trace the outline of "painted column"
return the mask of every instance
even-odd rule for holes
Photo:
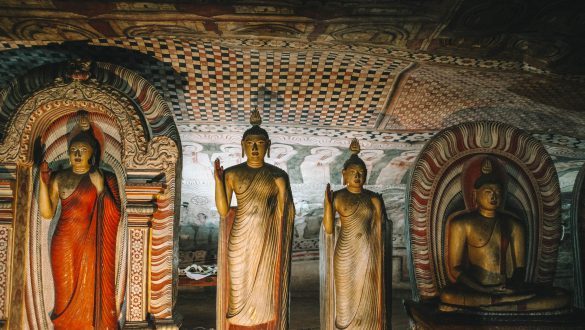
[[[146,184],[148,183],[134,184],[130,182],[126,185],[127,203],[126,209],[128,217],[128,265],[126,305],[126,320],[124,328],[135,329],[135,328],[142,329],[150,328],[149,312],[148,308],[150,299],[150,292],[149,288],[150,284],[151,242],[151,231],[153,215],[156,210],[156,200],[158,195],[163,189],[162,184]]]

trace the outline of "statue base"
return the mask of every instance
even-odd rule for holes
[[[141,321],[129,321],[125,322],[123,329],[152,329],[177,330],[181,327],[183,319],[180,314],[175,314],[172,318],[166,319],[156,319],[150,315],[147,320]]]
[[[442,329],[451,330],[474,329],[528,330],[573,329],[585,329],[585,310],[569,308],[568,309],[534,312],[496,312],[476,311],[472,310],[466,311],[461,310],[449,312],[444,312],[439,309],[440,304],[438,300],[422,302],[416,302],[409,300],[405,300],[404,305],[411,324],[411,329]]]

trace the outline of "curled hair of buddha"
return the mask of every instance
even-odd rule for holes
[[[358,155],[361,149],[358,140],[354,138],[351,143],[350,146],[350,152],[353,154],[344,162],[343,169],[344,170],[345,170],[351,165],[356,165],[361,166],[365,171],[366,169],[366,176],[367,174],[367,168],[365,163]]]
[[[80,142],[85,143],[91,147],[93,151],[92,156],[90,162],[93,165],[98,165],[100,161],[101,150],[99,141],[96,138],[93,133],[93,130],[90,126],[89,128],[83,129],[78,130],[75,134],[69,141],[68,150],[75,142]]]
[[[262,128],[260,126],[262,122],[262,120],[260,114],[257,109],[254,109],[251,114],[250,119],[250,124],[252,124],[252,127],[248,129],[244,132],[242,140],[244,140],[247,136],[254,135],[262,136],[267,140],[269,140],[268,132]]]

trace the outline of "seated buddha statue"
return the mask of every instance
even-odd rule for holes
[[[570,305],[570,297],[563,290],[550,287],[539,286],[525,282],[526,260],[526,235],[524,226],[522,221],[502,209],[502,204],[505,186],[502,173],[494,173],[498,170],[503,171],[494,159],[487,157],[481,162],[481,173],[474,183],[473,196],[477,206],[474,210],[454,215],[450,218],[447,229],[447,269],[452,283],[443,289],[440,296],[440,309],[444,311],[453,311],[468,308],[474,308],[487,311],[537,311],[561,309]]]

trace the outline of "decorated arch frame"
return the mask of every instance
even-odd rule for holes
[[[118,179],[123,213],[117,241],[116,293],[121,322],[129,326],[146,327],[153,320],[159,324],[174,325],[173,305],[176,299],[176,261],[177,213],[175,209],[179,193],[180,145],[178,133],[167,104],[149,83],[131,71],[112,64],[75,61],[54,66],[39,68],[20,78],[1,94],[1,115],[8,119],[0,135],[0,205],[0,240],[5,242],[5,254],[0,250],[0,264],[6,271],[0,275],[0,320],[16,327],[25,325],[31,329],[51,329],[49,317],[52,300],[51,278],[47,260],[49,224],[40,220],[35,201],[38,178],[38,164],[34,162],[35,141],[42,141],[45,145],[45,158],[53,169],[57,168],[65,157],[67,150],[66,136],[78,110],[82,109],[88,112],[91,121],[104,133],[104,147],[102,164],[112,170]]]
[[[490,155],[502,163],[507,173],[508,178],[506,199],[511,207],[515,207],[519,217],[523,219],[527,230],[527,264],[526,281],[533,283],[552,283],[554,276],[561,230],[560,213],[560,189],[556,172],[550,157],[540,142],[524,131],[503,123],[486,121],[459,124],[441,131],[425,145],[418,157],[409,181],[406,233],[409,251],[409,269],[414,300],[428,299],[438,296],[442,288],[450,282],[445,261],[446,243],[446,228],[449,214],[469,208],[462,191],[462,176],[466,162],[479,155]]]

